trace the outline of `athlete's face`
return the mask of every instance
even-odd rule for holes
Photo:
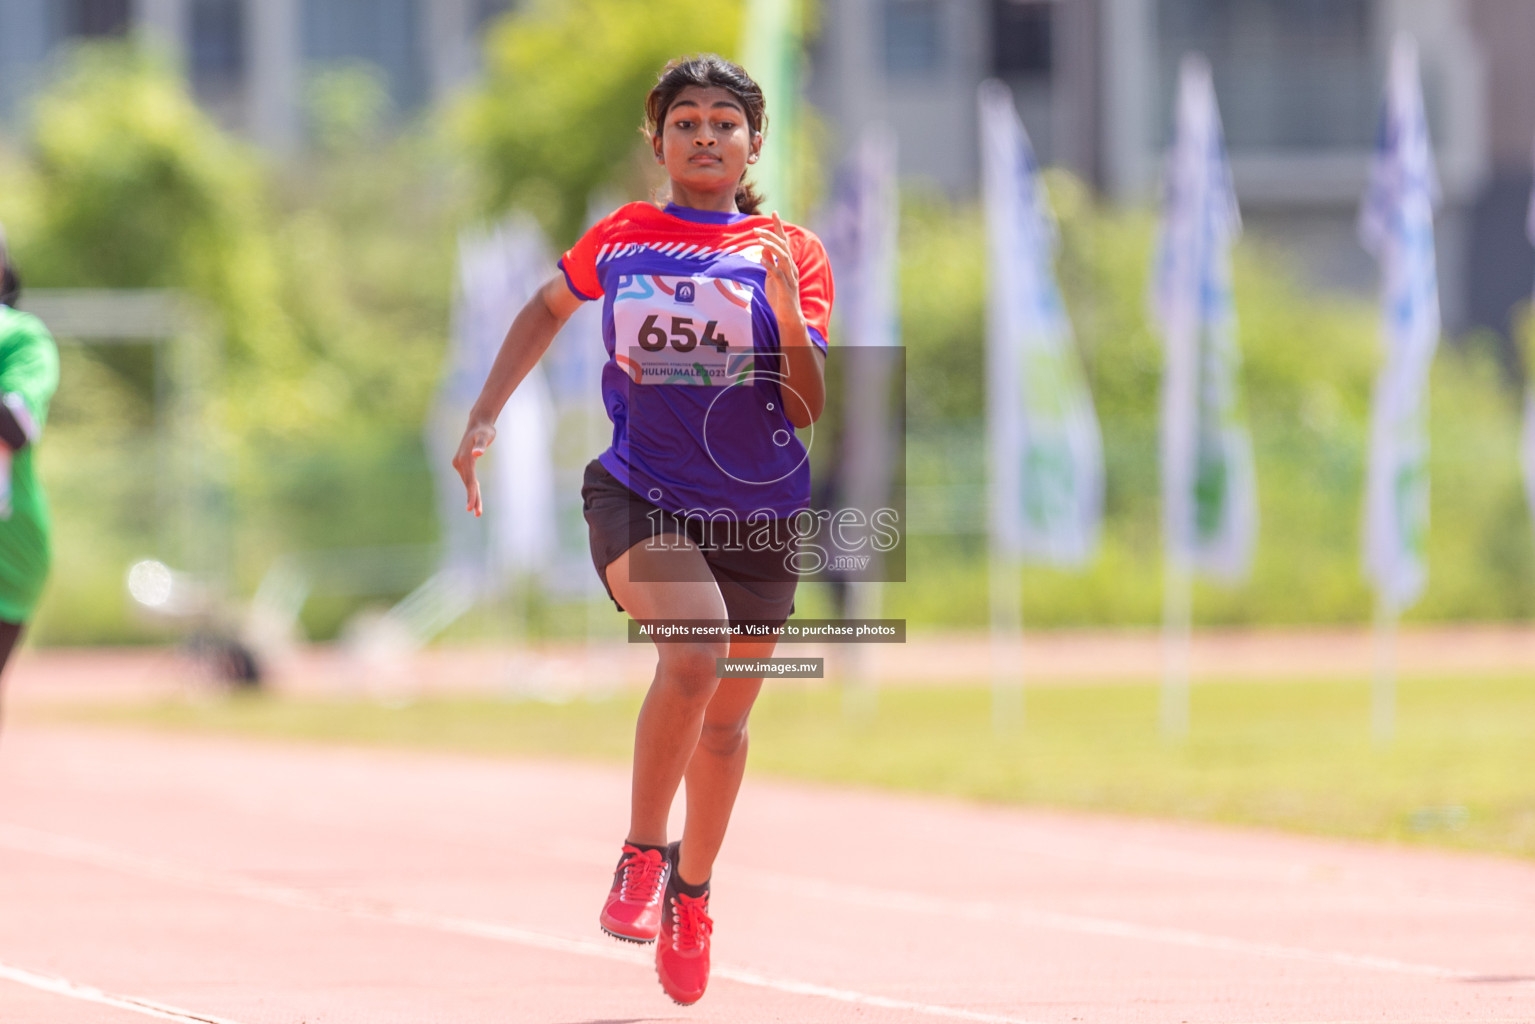
[[[757,161],[762,141],[761,134],[751,131],[742,102],[728,91],[718,87],[689,86],[681,91],[668,110],[660,131],[652,139],[656,157],[666,168],[671,179],[689,192],[733,191],[749,165]]]

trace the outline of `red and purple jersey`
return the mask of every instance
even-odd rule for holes
[[[558,262],[572,291],[583,300],[602,301],[603,340],[609,357],[602,371],[603,402],[613,425],[613,441],[599,460],[625,486],[670,512],[791,515],[809,506],[810,476],[807,452],[786,415],[780,387],[779,326],[767,301],[757,228],[772,226],[771,218],[638,203],[627,204],[593,226]],[[813,343],[825,353],[833,290],[832,272],[821,240],[801,227],[785,225],[799,278],[801,308]]]

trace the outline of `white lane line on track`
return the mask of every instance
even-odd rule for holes
[[[110,994],[92,987],[81,985],[64,978],[29,971],[0,962],[0,978],[31,987],[48,993],[134,1012],[147,1016],[187,1024],[237,1024],[229,1019],[196,1013],[165,1004],[135,997]]]
[[[960,917],[969,920],[1047,928],[1083,934],[1158,942],[1194,948],[1367,969],[1446,980],[1471,980],[1479,973],[1370,955],[1312,949],[1233,938],[1190,930],[1009,905],[945,899],[896,890],[887,890],[757,870],[742,873],[763,887],[827,901],[898,912]]]
[[[609,941],[573,939],[498,923],[442,915],[378,901],[292,888],[253,881],[238,876],[125,852],[92,842],[0,822],[0,846],[171,883],[301,909],[344,914],[359,919],[397,924],[557,952],[619,961],[653,970],[652,957]],[[898,999],[763,974],[718,963],[711,970],[713,977],[785,993],[981,1024],[1039,1024],[1021,1018]],[[215,1018],[188,1015],[168,1019],[215,1024],[235,1024]]]
[[[1460,970],[1378,956],[1307,948],[1247,940],[1178,928],[1031,908],[1021,904],[958,900],[738,866],[730,872],[744,882],[772,891],[870,909],[946,917],[996,924],[1013,925],[1182,946],[1191,948],[1379,971],[1441,980],[1472,981],[1489,973]],[[568,842],[563,845],[573,852],[587,853],[583,844]],[[1508,982],[1509,987],[1528,987],[1531,981]],[[592,863],[607,863],[605,857]]]
[[[1431,895],[1402,885],[1380,889],[1374,897],[1361,900],[1357,893],[1347,893],[1351,907],[1405,909],[1409,903],[1428,908],[1449,908],[1461,911],[1492,911],[1504,916],[1528,915],[1535,912],[1535,902],[1524,904],[1516,901]],[[606,846],[599,843],[566,837],[553,840],[550,845],[553,852],[563,859],[591,866],[607,866],[612,860]],[[1298,870],[1292,878],[1257,876],[1243,879],[1231,874],[1228,880],[1260,882],[1272,890],[1279,884],[1294,885],[1308,881],[1315,882],[1309,868]],[[1145,867],[1131,858],[1088,857],[1076,858],[1072,849],[1055,852],[1053,859],[1084,860],[1107,865]],[[728,870],[732,877],[752,882],[757,881],[757,876],[788,879],[792,876],[763,871],[733,863]],[[1007,843],[1006,849],[1016,849],[1031,855],[1046,856],[1044,848]],[[1327,880],[1331,887],[1362,880],[1362,876],[1347,874]],[[903,890],[870,890],[926,898]],[[933,899],[947,907],[954,905],[952,901]],[[1004,904],[992,903],[984,906],[999,907]],[[794,878],[794,885],[801,885],[801,879]],[[1196,870],[1205,862],[1195,861]],[[1154,865],[1154,870],[1163,871],[1161,865]],[[818,879],[823,888],[828,880]],[[1182,875],[1189,872],[1163,872]],[[1007,906],[1023,907],[1018,902]]]

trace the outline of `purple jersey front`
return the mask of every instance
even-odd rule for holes
[[[599,460],[621,483],[670,512],[745,516],[760,510],[783,518],[809,506],[810,474],[807,454],[783,408],[778,321],[767,303],[757,228],[771,226],[771,218],[631,203],[598,222],[559,261],[571,290],[582,299],[603,301],[603,341],[609,357],[602,374],[603,402],[614,427],[612,444]],[[814,233],[785,224],[799,278],[801,308],[813,342],[824,352],[834,286],[825,250]]]

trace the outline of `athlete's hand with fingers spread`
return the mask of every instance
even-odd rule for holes
[[[776,211],[772,215],[772,229],[756,228],[755,233],[762,246],[762,264],[766,270],[766,293],[768,302],[781,326],[803,321],[799,290],[799,273],[791,252],[790,242],[779,215]]]
[[[481,515],[483,510],[480,487],[476,473],[476,462],[485,452],[496,436],[495,426],[491,424],[477,424],[472,421],[466,429],[457,451],[452,460],[452,464],[459,474],[466,488],[467,496],[467,510],[477,517]]]

